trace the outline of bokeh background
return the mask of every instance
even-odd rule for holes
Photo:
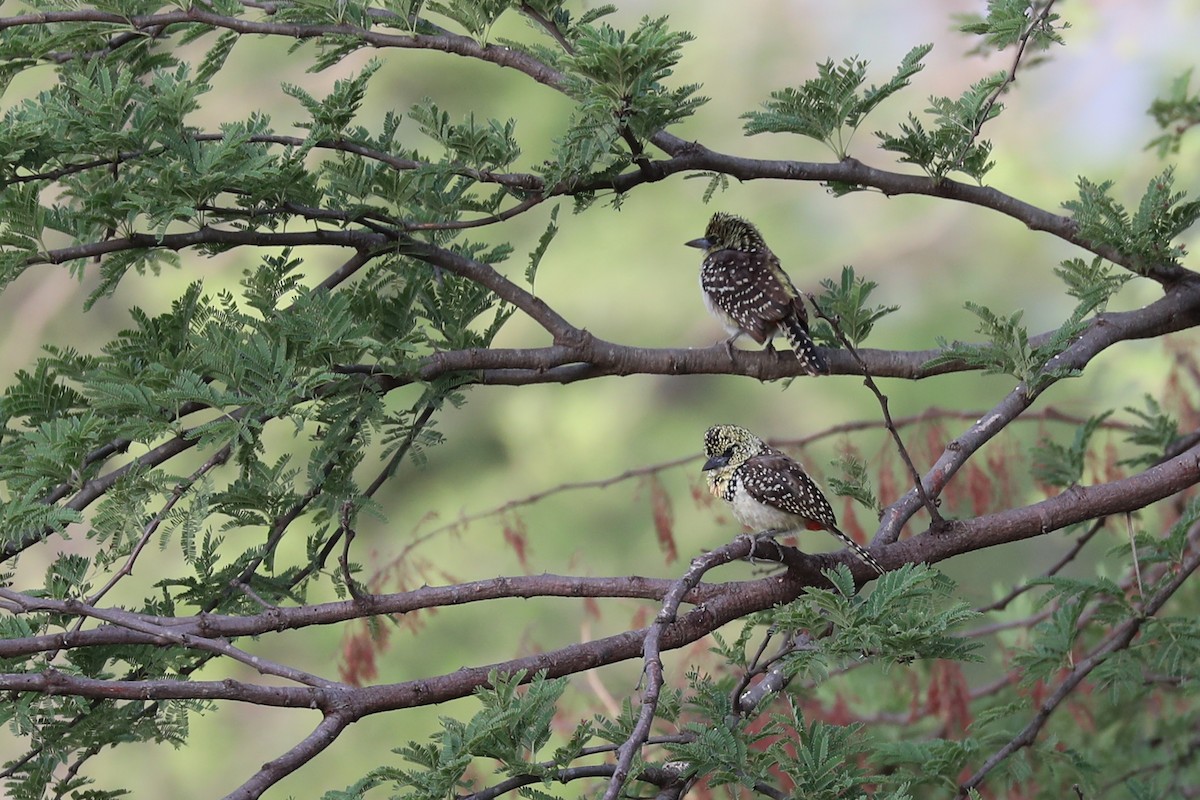
[[[692,554],[729,539],[738,528],[716,510],[697,502],[700,434],[713,422],[736,422],[783,441],[880,414],[872,395],[852,376],[797,381],[789,387],[729,376],[607,378],[565,386],[472,388],[464,408],[443,410],[436,426],[447,442],[426,452],[425,465],[405,464],[382,496],[387,521],[363,517],[356,546],[369,571],[387,571],[384,589],[530,572],[676,577]],[[867,345],[901,350],[933,347],[937,338],[973,340],[977,320],[961,306],[971,299],[1004,314],[1022,308],[1031,333],[1056,328],[1074,306],[1051,271],[1063,259],[1084,253],[990,211],[935,199],[860,193],[836,200],[817,184],[755,181],[731,186],[703,205],[704,181],[678,177],[631,192],[618,212],[603,201],[578,216],[566,200],[559,214],[560,233],[541,265],[535,292],[569,320],[607,339],[640,346],[709,346],[724,334],[705,312],[696,286],[699,252],[683,247],[718,209],[753,218],[798,285],[812,291],[847,265],[880,284],[872,300],[902,308],[882,321]],[[955,32],[956,15],[984,12],[983,1],[695,2],[622,2],[610,23],[630,28],[644,15],[670,15],[671,27],[695,33],[672,83],[700,82],[711,101],[674,132],[718,150],[756,157],[827,161],[834,156],[819,143],[784,134],[743,138],[739,114],[756,108],[771,90],[805,81],[818,61],[861,55],[872,62],[868,83],[883,83],[913,45],[934,42],[925,70],[870,118],[851,143],[850,154],[879,167],[897,167],[871,135],[925,109],[929,95],[958,96],[970,83],[1009,64],[1012,55],[968,56],[975,40]],[[1146,109],[1174,77],[1195,64],[1200,2],[1146,2],[1060,2],[1056,8],[1072,26],[1042,64],[1023,69],[1000,117],[985,128],[997,162],[986,183],[1048,210],[1075,196],[1076,176],[1116,181],[1115,195],[1132,206],[1163,163],[1144,147],[1156,132]],[[359,53],[334,69],[310,75],[311,44],[289,55],[290,41],[246,38],[239,44],[193,124],[206,131],[266,108],[280,133],[293,133],[301,110],[278,86],[292,81],[318,97],[373,56],[383,62],[358,123],[377,130],[384,113],[432,98],[454,116],[517,118],[523,169],[542,160],[572,111],[567,99],[511,70],[436,53],[394,50]],[[378,655],[379,682],[407,680],[560,646],[647,622],[654,609],[642,602],[547,599],[454,608],[400,622]],[[78,281],[56,266],[35,269],[0,294],[0,381],[33,364],[45,342],[93,351],[128,323],[131,305],[162,313],[189,282],[202,278],[209,292],[232,289],[254,256],[235,252],[212,262],[187,255],[179,272],[127,279],[115,295],[82,314],[95,274]],[[135,746],[98,758],[93,774],[105,785],[125,784],[138,796],[209,797],[226,793],[312,730],[318,714],[231,705],[194,718],[187,748]],[[305,769],[271,790],[270,797],[310,797],[348,784],[375,765],[400,763],[388,749],[427,735],[440,715],[467,716],[475,704],[465,701],[363,720]],[[1161,393],[1169,356],[1161,342],[1126,343],[1098,359],[1085,377],[1054,386],[1039,403],[1082,417]],[[881,381],[897,418],[939,407],[982,412],[1013,387],[1011,377],[964,375],[915,382]],[[1062,550],[1062,541],[1049,538],[940,564],[971,601],[988,600]],[[671,563],[655,535],[652,487],[642,478],[552,493],[538,503],[455,526],[457,520],[566,484],[595,481],[690,455],[697,459],[659,473],[680,558]],[[249,648],[336,677],[346,631],[331,628],[275,636]],[[576,677],[564,705],[577,711],[624,699],[635,690],[640,666],[631,663]],[[518,277],[549,218],[549,204],[479,235],[517,247],[507,271]],[[877,431],[820,439],[802,452],[817,474],[827,476],[838,453],[853,447],[877,467],[886,448]],[[1069,427],[1030,424],[998,446],[1019,465],[1021,450],[1039,435],[1072,436]],[[501,334],[497,346],[539,346],[548,342],[538,327],[515,318]],[[1197,145],[1188,141],[1176,161],[1178,188],[1197,186]],[[1135,308],[1157,296],[1150,281],[1133,281],[1113,302],[1114,309]],[[919,466],[930,463],[926,439],[953,435],[969,423],[959,419],[940,432],[911,431]],[[698,648],[667,656],[668,675],[676,681],[705,654]],[[6,107],[41,88],[36,70],[14,82],[2,99]],[[305,269],[315,284],[337,263],[328,254],[313,254]],[[494,36],[529,37],[524,21],[514,16],[498,24]],[[133,596],[154,581],[151,561],[135,582]],[[746,577],[754,568],[737,564],[713,578]],[[281,422],[277,444],[303,446]],[[524,564],[505,536],[525,536]],[[21,569],[37,575],[44,566],[33,553]],[[399,564],[394,560],[413,540],[431,533]],[[805,545],[816,551],[835,547],[817,535]],[[213,669],[199,677],[258,677]],[[410,122],[405,143],[423,141]]]

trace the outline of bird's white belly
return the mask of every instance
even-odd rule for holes
[[[701,284],[702,296],[705,304],[710,313],[719,321],[729,335],[734,336],[743,333],[741,329],[730,315],[729,315],[715,302],[711,294],[705,288],[702,279]]]
[[[792,530],[802,527],[801,521],[798,517],[762,503],[754,499],[739,486],[735,492],[731,504],[731,509],[737,520],[754,532],[768,530]]]

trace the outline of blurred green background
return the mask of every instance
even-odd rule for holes
[[[862,193],[836,200],[816,183],[735,182],[706,207],[700,199],[707,181],[676,178],[632,191],[618,212],[602,202],[577,217],[564,200],[559,234],[541,265],[535,292],[570,321],[607,339],[647,347],[709,346],[724,334],[703,309],[697,285],[698,252],[683,247],[718,209],[753,219],[800,287],[812,291],[847,264],[879,284],[872,301],[902,307],[878,326],[867,346],[901,349],[932,348],[936,338],[973,340],[976,320],[961,304],[974,299],[1003,314],[1022,308],[1031,333],[1056,328],[1074,306],[1051,271],[1062,259],[1084,254],[993,212],[935,199]],[[381,496],[389,519],[363,518],[355,547],[369,569],[384,569],[415,536],[564,483],[600,480],[636,468],[698,454],[701,433],[713,422],[741,423],[768,438],[793,439],[880,414],[872,395],[852,376],[797,381],[788,388],[736,376],[609,378],[575,384],[471,389],[465,407],[441,412],[436,428],[447,438],[422,467],[407,462]],[[955,14],[983,12],[984,2],[625,2],[610,23],[629,28],[642,16],[670,14],[671,27],[695,33],[671,84],[698,82],[711,101],[674,133],[719,150],[754,157],[825,161],[832,155],[816,142],[783,135],[742,138],[740,117],[775,90],[813,76],[815,62],[860,55],[872,61],[868,83],[882,83],[914,44],[935,42],[924,71],[869,119],[850,146],[851,154],[877,167],[896,168],[871,135],[925,109],[929,95],[958,96],[970,83],[1011,63],[1008,52],[985,59],[966,54],[976,43],[953,30]],[[1023,70],[1001,116],[985,128],[997,162],[988,184],[1050,211],[1075,195],[1076,176],[1116,180],[1115,196],[1131,205],[1163,164],[1143,147],[1155,133],[1145,109],[1195,58],[1196,2],[1125,3],[1111,0],[1058,8],[1072,26],[1046,63]],[[537,504],[439,533],[418,546],[389,590],[524,572],[503,532],[519,527],[528,538],[528,572],[676,577],[692,555],[737,533],[729,519],[692,499],[700,465],[697,459],[659,475],[672,506],[680,560],[669,564],[655,537],[649,485],[639,479],[552,494]],[[358,122],[375,131],[384,113],[432,98],[454,116],[517,118],[524,168],[543,160],[572,110],[567,99],[513,71],[437,53],[397,50],[362,52],[324,73],[310,74],[311,44],[288,55],[289,41],[243,39],[193,123],[203,131],[267,108],[279,132],[304,135],[289,124],[302,115],[278,84],[293,81],[318,97],[373,56],[384,63]],[[593,616],[581,601],[545,599],[443,609],[393,630],[378,660],[380,682],[410,680],[599,637],[648,620],[650,603],[600,600]],[[132,277],[86,316],[80,308],[96,277],[79,282],[55,266],[34,269],[0,295],[0,375],[32,365],[44,342],[93,351],[128,323],[129,306],[163,312],[190,281],[203,278],[208,292],[233,289],[254,255],[236,252],[209,262],[185,254],[183,270],[154,277]],[[187,748],[133,747],[97,759],[100,785],[126,784],[139,796],[209,797],[229,791],[311,731],[318,714],[232,704],[195,718]],[[365,720],[269,795],[307,797],[346,785],[372,766],[399,762],[387,749],[426,735],[440,715],[467,716],[474,703],[465,701]],[[1161,342],[1134,342],[1102,355],[1084,377],[1055,386],[1038,403],[1082,416],[1141,402],[1143,393],[1161,393],[1168,359]],[[915,382],[880,381],[896,418],[939,407],[982,412],[1013,387],[1011,378],[962,375]],[[1046,538],[941,564],[971,600],[987,600],[1062,551],[1062,539]],[[272,636],[248,649],[336,678],[344,631],[329,628]],[[568,707],[590,708],[605,691],[618,701],[634,692],[640,665],[628,664],[573,678]],[[518,278],[550,215],[548,204],[478,236],[515,245],[508,273]],[[885,440],[872,432],[816,441],[803,455],[819,476],[847,445],[878,465]],[[495,343],[503,348],[548,344],[540,328],[515,317]],[[1114,300],[1113,309],[1135,308],[1158,296],[1153,283],[1135,280]],[[1196,186],[1197,144],[1185,140],[1176,186]],[[19,78],[2,99],[8,105],[37,91],[46,71]],[[703,648],[667,655],[668,676],[677,682]],[[125,589],[132,599],[154,581],[153,566],[142,565]],[[305,266],[314,284],[340,259],[322,252]],[[1070,438],[1068,427],[1021,425],[1021,446],[1043,432]],[[907,432],[921,467],[931,463],[924,430]],[[493,34],[528,37],[524,22],[512,15]],[[711,576],[714,580],[749,576],[753,568],[739,564]],[[276,446],[307,446],[280,423]],[[804,541],[809,550],[835,549],[819,534]],[[209,669],[202,678],[258,676]],[[36,556],[22,562],[22,573],[40,574]],[[951,420],[944,429],[950,438],[969,423]],[[397,408],[414,398],[397,391]]]

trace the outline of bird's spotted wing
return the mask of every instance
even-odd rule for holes
[[[769,263],[770,256],[757,252],[724,249],[714,252],[705,260],[701,273],[701,286],[712,302],[740,328],[761,345],[779,323],[792,313],[795,294],[785,274],[781,280]]]
[[[766,505],[819,524],[823,528],[836,527],[836,518],[831,506],[819,488],[798,463],[777,450],[749,458],[739,471],[743,486],[747,493],[756,500]]]

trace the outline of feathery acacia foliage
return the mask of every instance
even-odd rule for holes
[[[372,752],[347,786],[320,785],[327,798],[684,795],[714,790],[807,798],[1020,796],[1183,795],[1200,787],[1194,570],[1200,565],[1198,362],[1184,346],[1169,353],[1163,385],[1137,385],[1141,408],[1102,398],[1080,415],[1038,405],[1053,384],[1094,371],[1097,356],[1128,341],[1161,338],[1200,325],[1200,282],[1181,239],[1194,228],[1200,206],[1166,165],[1130,211],[1123,184],[1080,176],[1062,216],[981,184],[999,160],[1020,158],[982,137],[1034,57],[1070,44],[1053,0],[997,0],[961,26],[985,52],[1007,51],[1012,66],[922,103],[910,88],[932,46],[913,46],[887,82],[867,88],[868,61],[832,56],[743,116],[745,134],[793,132],[828,145],[833,164],[743,158],[709,149],[704,133],[676,134],[708,101],[680,76],[693,35],[651,15],[621,28],[610,6],[488,0],[162,4],[117,0],[91,6],[32,0],[0,17],[0,87],[34,75],[45,82],[24,98],[5,98],[0,136],[0,289],[15,293],[30,276],[61,268],[87,284],[84,324],[119,306],[123,329],[79,349],[53,343],[3,381],[0,404],[0,716],[14,736],[0,773],[12,798],[120,796],[95,768],[136,742],[190,746],[192,720],[242,703],[321,720],[249,774],[221,774],[219,792],[257,798],[340,744],[352,722],[470,697],[476,705],[447,707],[434,733]],[[873,188],[901,203],[913,193],[1007,215],[1080,251],[1051,267],[1071,308],[1048,332],[1030,332],[1024,311],[997,312],[964,281],[961,300],[979,322],[976,342],[934,339],[922,350],[879,349],[878,325],[911,325],[887,278],[869,279],[850,266],[820,284],[814,331],[848,397],[864,378],[881,419],[812,434],[887,432],[879,452],[848,444],[830,487],[846,499],[843,528],[864,537],[890,572],[871,582],[857,560],[742,537],[703,551],[673,578],[559,576],[530,557],[524,512],[554,489],[496,508],[526,575],[459,580],[455,565],[423,563],[418,547],[468,522],[468,516],[398,547],[394,561],[367,569],[359,532],[384,526],[388,492],[421,484],[411,467],[443,452],[450,408],[482,400],[475,387],[574,383],[611,375],[797,377],[791,354],[608,342],[533,288],[539,274],[572,270],[557,258],[561,200],[586,215],[655,183],[707,178],[694,213],[740,180],[820,181],[838,197]],[[497,119],[437,92],[402,111],[371,111],[388,65],[414,49],[500,68],[567,101],[550,145],[529,146],[522,117]],[[389,636],[428,637],[434,608],[472,604],[494,606],[488,627],[509,636],[500,655],[480,646],[469,666],[438,664],[391,682],[378,676]],[[640,602],[633,622],[585,642],[529,649],[499,599]],[[1073,540],[1050,564],[1029,564],[1011,592],[976,610],[935,563],[1061,531]],[[276,82],[295,117],[283,123],[217,94],[234,52],[282,38],[288,63],[316,72],[337,68],[335,80]],[[930,400],[921,416],[892,417],[881,379],[937,381],[951,373],[1006,375],[1017,383],[983,413]],[[695,455],[588,483],[573,475],[561,488],[594,488],[641,477],[665,561],[674,562],[679,515],[663,475]],[[1160,157],[1178,153],[1198,116],[1186,74],[1151,106]],[[344,632],[342,674],[272,643],[326,625]],[[627,660],[637,665],[621,700],[584,699],[570,676]],[[907,120],[876,134],[877,150],[851,152],[853,134],[885,101]],[[785,566],[779,574],[726,581],[719,568],[748,557]],[[1110,311],[1128,284],[1150,280],[1162,293],[1139,309]],[[160,310],[127,299],[145,285],[174,293]],[[203,270],[236,259],[242,280],[225,286]],[[515,318],[536,332],[537,346],[504,341]],[[691,646],[685,680],[673,680],[668,652]],[[1028,419],[1043,425],[1035,446],[1010,433]],[[455,484],[468,486],[477,463],[463,461]],[[870,510],[863,528],[851,500]],[[215,104],[221,123],[200,122]]]

